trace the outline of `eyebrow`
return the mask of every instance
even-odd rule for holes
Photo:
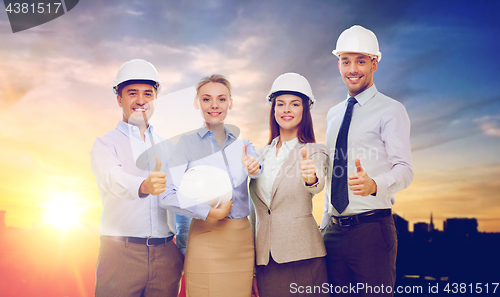
[[[225,96],[223,97],[225,97],[229,96],[225,94],[221,94],[217,96],[217,98]],[[212,97],[210,94],[203,94],[200,96],[205,96]]]
[[[301,100],[299,99],[293,99],[291,102],[291,103],[296,102],[301,102]],[[280,99],[279,99],[275,102],[280,102],[284,103],[286,101],[284,101]]]
[[[127,93],[130,92],[139,92],[139,90],[137,89],[129,89],[128,88]],[[149,92],[147,93],[151,92],[152,94],[153,90],[145,90],[145,92]]]
[[[354,58],[354,59],[358,60],[363,59],[370,59],[370,57],[366,55],[359,55]],[[341,60],[347,60],[350,58],[346,57],[342,57]]]

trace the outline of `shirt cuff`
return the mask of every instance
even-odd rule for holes
[[[141,177],[135,177],[130,181],[131,189],[131,194],[134,200],[135,199],[143,199],[149,196],[149,194],[145,194],[141,196],[139,196],[139,192],[141,184],[143,183],[145,179]]]
[[[201,219],[206,220],[206,219],[211,208],[210,206],[204,203],[199,203],[201,204],[196,205],[193,211],[193,212],[197,217]]]
[[[386,180],[381,176],[378,176],[373,178],[374,182],[376,183],[377,189],[375,194],[372,194],[372,196],[379,197],[384,197],[387,195],[387,191],[388,187]]]

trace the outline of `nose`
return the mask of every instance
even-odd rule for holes
[[[286,104],[284,108],[284,113],[290,113],[291,111],[290,105]]]
[[[211,101],[210,107],[213,109],[217,109],[219,107],[218,100],[216,99],[212,100]]]
[[[352,73],[357,73],[358,67],[357,68],[357,63],[350,63],[349,68],[349,72]]]
[[[138,94],[138,96],[136,102],[137,104],[142,106],[143,105],[147,104],[148,102],[148,101],[145,95],[143,94]]]

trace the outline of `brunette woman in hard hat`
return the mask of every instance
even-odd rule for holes
[[[312,197],[324,189],[327,157],[326,145],[315,143],[315,139],[310,109],[315,101],[310,85],[304,77],[295,73],[286,73],[276,79],[267,98],[271,106],[270,117],[270,137],[268,145],[258,151],[266,169],[259,178],[250,182],[250,192],[255,208],[256,219],[255,226],[256,266],[259,296],[295,296],[301,292],[315,292],[306,296],[325,296],[320,287],[328,282],[325,258],[326,250],[316,222],[312,214]]]
[[[222,75],[214,74],[201,80],[196,86],[197,94],[194,100],[194,107],[202,113],[203,125],[196,133],[181,137],[172,157],[169,161],[172,175],[182,175],[187,169],[200,165],[209,165],[222,169],[228,173],[232,184],[232,208],[228,215],[221,220],[209,219],[193,219],[190,226],[187,242],[185,263],[184,268],[187,296],[192,297],[251,297],[254,268],[254,244],[253,235],[248,218],[249,212],[249,198],[247,186],[247,177],[256,178],[261,174],[261,162],[258,158],[254,146],[247,140],[240,140],[223,125],[228,112],[233,106],[230,82]],[[184,195],[178,191],[178,185],[168,183],[169,195],[179,197]]]

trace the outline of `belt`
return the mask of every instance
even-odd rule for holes
[[[391,216],[391,209],[377,209],[379,210],[374,210],[354,215],[348,216],[342,216],[338,217],[334,216],[331,217],[332,222],[342,227],[346,227],[353,226],[374,221],[387,216]]]
[[[171,241],[175,235],[171,235],[171,236],[164,238],[153,238],[149,237],[147,238],[131,237],[111,236],[106,236],[106,237],[123,241],[128,241],[129,243],[142,244],[148,246],[153,246],[167,243]]]

